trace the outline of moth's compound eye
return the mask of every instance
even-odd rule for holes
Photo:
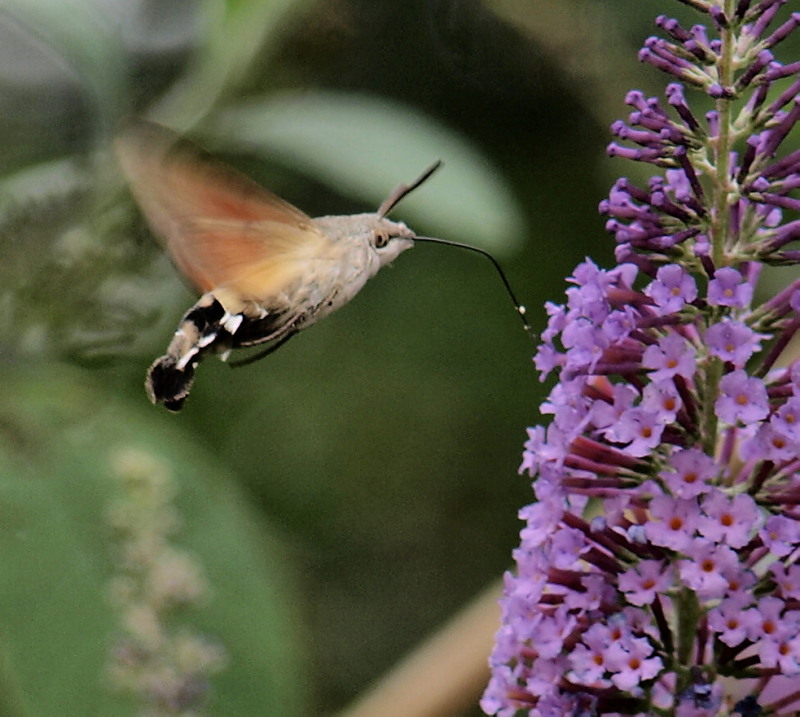
[[[374,239],[374,246],[378,249],[385,247],[389,243],[390,237],[386,234],[382,232],[376,232]]]

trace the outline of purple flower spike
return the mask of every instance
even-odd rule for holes
[[[669,75],[665,102],[632,90],[625,99],[631,114],[613,125],[609,156],[647,163],[654,174],[642,187],[620,178],[599,208],[616,243],[617,266],[607,271],[586,259],[571,276],[564,304],[547,304],[548,323],[534,361],[542,376],[558,379],[539,410],[551,423],[529,429],[520,471],[532,480],[533,502],[519,512],[524,522],[514,572],[505,575],[501,625],[491,659],[492,676],[480,705],[487,714],[507,717],[626,715],[702,716],[771,714],[781,717],[800,714],[800,410],[800,362],[784,355],[800,329],[800,280],[754,306],[755,288],[764,266],[800,263],[800,150],[788,146],[800,117],[800,61],[782,65],[778,55],[800,23],[800,12],[786,13],[785,0],[681,1],[705,16],[706,25],[685,26],[663,14],[655,21],[666,37],[648,39],[639,58]],[[692,108],[692,90],[715,103],[711,112]]]

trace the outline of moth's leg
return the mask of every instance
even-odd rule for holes
[[[285,344],[293,336],[298,333],[308,319],[308,315],[303,312],[291,314],[285,314],[265,312],[263,317],[256,319],[245,318],[240,330],[234,340],[234,348],[246,348],[266,343],[271,343],[265,349],[251,356],[230,363],[231,367],[236,368],[251,364],[269,355]]]
[[[247,358],[229,362],[229,364],[233,369],[251,364],[264,358],[278,349],[286,343],[300,331],[296,329],[294,329],[285,334],[274,343],[263,350]]]

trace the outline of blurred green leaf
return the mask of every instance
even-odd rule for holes
[[[402,213],[413,218],[414,227],[422,233],[432,233],[455,240],[473,242],[494,251],[509,252],[519,247],[524,237],[523,220],[509,188],[487,158],[462,136],[408,106],[384,98],[329,91],[314,91],[301,94],[284,94],[226,109],[210,127],[227,143],[253,146],[265,154],[281,158],[314,175],[342,192],[365,198],[373,211],[399,183],[410,183],[438,158],[444,160],[444,167],[427,184],[402,202]]]
[[[204,2],[205,20],[205,36],[199,44],[199,53],[183,79],[159,104],[153,115],[175,126],[188,128],[208,112],[225,93],[229,93],[246,78],[246,72],[257,55],[263,60],[280,47],[280,41],[290,29],[297,16],[311,4],[310,0],[229,0],[225,2]]]
[[[7,56],[0,50],[5,75],[12,79],[15,72],[23,74],[16,79],[23,82],[35,71],[41,81],[61,80],[72,73],[77,73],[82,88],[88,91],[93,100],[94,120],[112,120],[114,111],[121,105],[125,62],[125,55],[119,52],[119,41],[114,32],[107,4],[93,0],[5,0],[2,10],[9,15],[5,18],[0,14],[0,21],[12,18],[20,22],[31,36],[31,50],[21,58]],[[59,75],[46,78],[40,75],[44,72],[60,71]],[[58,63],[52,62],[53,49],[59,57]]]
[[[128,713],[103,682],[107,656],[114,643],[116,616],[106,595],[114,569],[110,529],[103,520],[118,487],[111,478],[110,457],[117,449],[132,447],[153,454],[170,467],[181,488],[176,503],[184,523],[174,541],[198,556],[213,590],[210,605],[179,617],[223,644],[229,657],[229,667],[213,681],[211,713],[232,716],[308,714],[303,695],[305,684],[286,581],[276,556],[277,546],[250,512],[223,471],[189,439],[168,425],[170,417],[131,409],[98,394],[98,389],[79,374],[52,366],[44,382],[40,373],[6,369],[4,393],[0,401],[0,549],[4,569],[0,573],[0,648],[6,668],[0,675],[3,693],[8,683],[20,694],[25,707],[3,715],[120,715]]]

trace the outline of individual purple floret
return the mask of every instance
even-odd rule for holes
[[[548,323],[534,361],[542,379],[558,378],[540,410],[550,424],[529,429],[520,471],[533,478],[534,501],[519,512],[524,524],[514,556],[516,570],[505,575],[501,625],[490,662],[492,675],[480,705],[489,715],[544,717],[607,715],[695,716],[800,715],[800,363],[786,352],[800,327],[800,279],[762,303],[754,303],[758,283],[766,267],[800,263],[800,151],[786,146],[800,115],[800,63],[780,63],[782,43],[800,24],[800,13],[786,13],[785,0],[682,0],[706,17],[706,24],[687,27],[663,15],[655,21],[666,37],[648,39],[639,58],[671,76],[664,101],[633,91],[626,96],[630,117],[613,125],[609,155],[652,164],[655,173],[644,187],[621,178],[599,207],[617,244],[617,266],[606,270],[587,259],[574,270],[564,304],[547,304]],[[692,109],[690,92],[699,93],[709,112]]]

